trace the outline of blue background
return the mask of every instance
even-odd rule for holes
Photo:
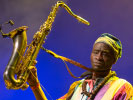
[[[86,66],[91,67],[90,62],[90,55],[93,44],[95,40],[99,37],[101,33],[107,32],[112,34],[119,38],[122,42],[123,46],[123,54],[121,59],[119,59],[117,63],[113,66],[112,70],[116,71],[118,76],[125,79],[133,85],[133,78],[132,80],[133,72],[133,51],[133,8],[133,0],[64,0],[71,9],[75,13],[81,16],[90,22],[92,24],[89,26],[77,22],[77,20],[68,14],[64,8],[60,8],[54,21],[51,33],[48,36],[45,44],[44,45],[45,48],[50,49],[59,54],[77,61]],[[0,24],[1,24],[11,19],[14,20],[15,24],[13,27],[6,25],[2,30],[7,33],[13,29],[25,25],[30,27],[27,32],[28,44],[32,41],[33,36],[42,24],[47,18],[51,9],[51,7],[55,4],[57,0],[0,0]],[[64,64],[61,60],[53,58],[52,56],[46,53],[42,50],[40,50],[37,59],[38,62],[36,66],[38,70],[38,75],[40,82],[51,96],[54,100],[60,97],[66,93],[71,83],[78,79],[73,79],[69,74],[66,69]],[[13,48],[13,43],[11,39],[3,39],[1,35],[0,36],[0,94],[0,100],[36,100],[30,88],[24,91],[22,90],[10,90],[6,89],[3,78],[3,74],[12,52]],[[86,70],[82,69],[74,66],[75,65],[68,64],[68,65],[72,71],[76,76],[81,76],[79,75]],[[51,100],[47,93],[48,100]]]

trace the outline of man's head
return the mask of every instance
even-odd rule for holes
[[[105,33],[100,36],[102,37],[100,37],[95,41],[91,55],[91,63],[93,68],[96,69],[111,69],[112,65],[115,64],[119,57],[120,58],[122,54],[122,46],[120,40],[113,36],[113,35],[106,33]]]

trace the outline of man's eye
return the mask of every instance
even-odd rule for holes
[[[102,55],[107,56],[107,53],[103,53]]]
[[[109,54],[105,52],[103,52],[102,55],[107,56],[109,56]]]
[[[94,54],[98,54],[98,51],[93,51]]]

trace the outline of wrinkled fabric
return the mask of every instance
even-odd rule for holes
[[[110,78],[105,84],[99,91],[96,95],[94,99],[95,100],[133,100],[133,88],[131,84],[125,80],[123,79],[117,78],[119,77],[113,76],[115,77]],[[91,100],[88,98],[90,97],[85,96],[87,95],[81,94],[82,92],[82,86],[84,79],[82,79],[82,80],[74,82],[71,86],[67,94],[66,94],[62,97],[57,100]],[[89,92],[93,91],[100,82],[99,80],[95,80],[97,81],[90,79],[85,81],[89,82],[88,83],[86,87],[87,92]],[[68,98],[68,96],[70,96],[69,99]],[[100,80],[102,80],[101,78]]]

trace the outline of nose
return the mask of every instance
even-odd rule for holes
[[[98,53],[96,56],[96,59],[100,61],[103,60],[102,53]]]

